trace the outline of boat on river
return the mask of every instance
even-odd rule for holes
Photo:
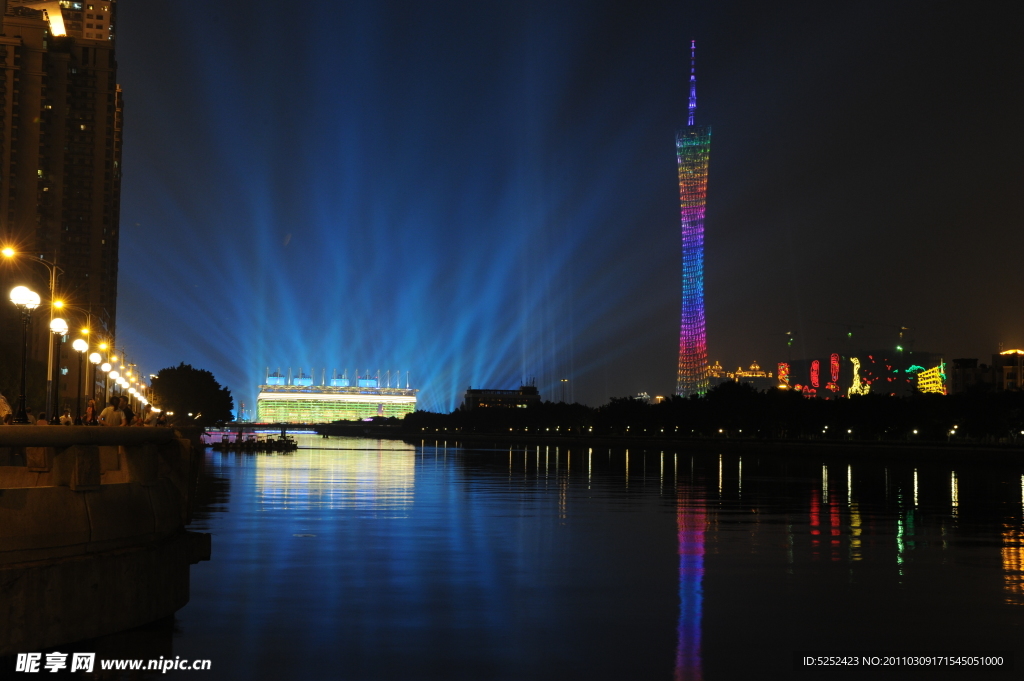
[[[213,443],[209,446],[216,451],[254,453],[294,452],[299,448],[295,439],[287,435],[283,435],[277,438],[271,437],[262,438],[258,436],[240,437],[233,440],[224,439]]]

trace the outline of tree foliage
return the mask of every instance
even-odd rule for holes
[[[233,400],[229,389],[220,385],[209,371],[194,368],[190,365],[182,363],[177,366],[161,369],[152,381],[155,405],[164,411],[173,412],[170,422],[175,423],[193,422],[199,425],[209,425],[232,420]],[[187,417],[190,412],[193,416]]]
[[[804,398],[798,391],[773,388],[762,392],[744,383],[728,382],[712,388],[704,397],[672,396],[655,405],[632,397],[612,398],[608,404],[595,408],[546,402],[527,409],[480,409],[443,414],[417,413],[406,415],[403,425],[408,432],[455,430],[501,433],[516,432],[629,436],[733,437],[767,439],[897,441],[944,441],[988,443],[1024,443],[1024,390],[988,391],[977,390],[955,395],[915,394],[901,397],[875,394],[828,400]]]

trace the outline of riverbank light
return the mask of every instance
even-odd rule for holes
[[[41,300],[38,294],[24,286],[15,286],[10,293],[10,300],[15,306],[29,310],[35,310],[39,305]]]
[[[97,352],[94,352],[89,355],[89,360],[91,364],[97,365],[101,363],[102,359],[101,355]]]
[[[88,342],[82,338],[78,338],[72,344],[72,348],[79,353],[80,357],[79,375],[76,388],[78,395],[76,402],[76,416],[74,422],[75,425],[83,425],[81,402],[84,389],[83,382],[85,379],[85,367],[84,369],[85,354],[88,350]],[[82,330],[87,333],[87,328]]]
[[[118,371],[114,370],[110,370],[108,374],[109,378],[115,381],[120,378],[120,375]]]
[[[57,299],[56,292],[56,280],[59,272],[64,271],[54,263],[39,256],[27,258],[29,262],[37,263],[47,268],[49,275],[49,287],[50,313],[51,322],[54,317],[54,310],[58,310],[64,307],[63,301]],[[54,344],[48,341],[46,407],[46,413],[56,414],[56,392],[57,383],[54,379]],[[7,259],[12,259],[20,254],[12,247],[5,247],[0,251]],[[38,296],[36,296],[35,306],[38,306]]]
[[[11,290],[10,299],[20,312],[23,325],[23,329],[20,392],[17,411],[13,422],[17,424],[29,424],[25,399],[26,391],[26,382],[28,358],[28,330],[32,311],[40,304],[40,296],[24,286],[16,286]]]
[[[54,334],[60,336],[66,335],[69,329],[69,328],[65,320],[61,318],[54,318],[50,323],[50,331]]]
[[[108,362],[104,362],[100,367],[100,370],[106,374],[110,374],[109,373],[112,369],[112,365]]]

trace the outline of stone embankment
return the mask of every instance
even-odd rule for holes
[[[187,532],[201,454],[188,439],[169,428],[112,428],[73,426],[0,426],[0,656],[31,651],[124,630],[166,617],[187,604],[189,597],[189,564],[209,558],[209,535]]]

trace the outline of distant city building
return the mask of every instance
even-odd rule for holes
[[[518,390],[498,389],[477,389],[467,388],[462,406],[462,410],[524,408],[540,404],[541,400],[538,389],[534,386],[521,386]]]
[[[733,380],[731,375],[724,369],[717,359],[715,363],[708,368],[708,374],[709,386],[712,387],[728,381]]]
[[[415,410],[418,390],[409,388],[407,375],[405,388],[401,387],[401,375],[388,372],[382,381],[380,373],[361,375],[357,373],[355,379],[349,379],[346,374],[327,379],[324,372],[318,384],[314,384],[315,379],[300,368],[297,375],[293,377],[290,368],[287,377],[279,371],[267,374],[264,384],[260,385],[257,401],[257,421],[264,423],[328,423],[341,420],[360,420],[379,416],[400,418]]]
[[[738,368],[733,372],[726,372],[717,360],[709,369],[709,383],[713,386],[732,381],[749,384],[759,390],[765,390],[779,385],[779,381],[773,377],[773,373],[764,371],[756,361],[752,363],[748,369]]]
[[[704,222],[707,191],[711,127],[694,125],[696,105],[695,41],[691,41],[691,68],[687,126],[676,132],[676,143],[681,219],[682,253],[682,298],[679,354],[676,393],[685,397],[707,393],[709,385],[709,371],[707,356],[703,266],[704,258]]]
[[[917,388],[920,393],[947,394],[946,383],[945,363],[941,362],[939,365],[919,372],[917,374]]]
[[[908,395],[914,392],[945,392],[945,366],[940,356],[930,353],[897,349],[897,352],[881,351],[861,351],[849,356],[833,353],[826,357],[782,362],[778,366],[778,384],[800,391],[807,397],[832,398],[842,396],[874,394],[897,395]]]
[[[89,323],[92,338],[113,339],[115,331],[118,261],[123,106],[114,52],[117,0],[85,3],[69,0],[7,0],[0,4],[0,217],[0,241],[23,255],[0,271],[0,283],[4,296],[13,284],[27,284],[44,299],[32,325],[31,359],[45,366],[49,348],[49,277],[46,268],[23,261],[34,256],[56,263],[61,270],[55,291],[79,316],[68,319],[74,329]],[[60,345],[58,380],[63,397],[77,396],[79,358],[67,342]]]
[[[1024,384],[1024,349],[1011,349],[992,355],[992,362],[988,365],[979,363],[977,358],[968,358],[954,359],[951,374],[950,393],[960,393],[973,390],[1019,390]]]

